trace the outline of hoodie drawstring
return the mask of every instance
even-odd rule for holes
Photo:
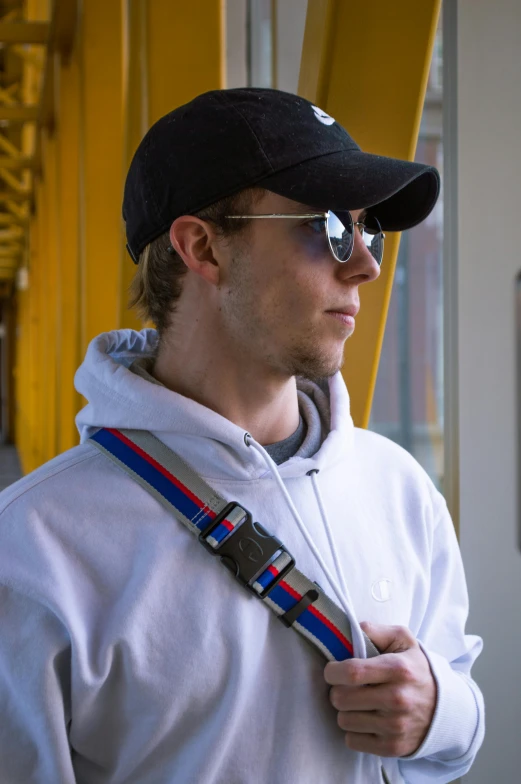
[[[264,448],[253,440],[248,439],[246,443],[260,454],[275,480],[302,535],[329,582],[341,607],[349,618],[352,634],[352,643],[356,658],[366,658],[365,642],[360,628],[351,608],[349,593],[338,564],[338,558],[336,550],[332,544],[332,536],[330,528],[320,495],[317,495],[317,502],[320,497],[319,507],[325,526],[327,535],[333,554],[333,558],[342,583],[342,590],[338,585],[329,568],[325,563],[318,549],[315,545],[296,508],[283,482],[276,465]],[[313,486],[317,487],[316,479]]]
[[[320,490],[317,477],[319,469],[312,469],[307,474],[311,479],[317,502],[332,554],[335,566],[344,594],[348,603],[352,606],[352,601],[350,595],[339,560],[338,551],[335,545],[330,524]],[[381,758],[376,757],[376,777],[375,781],[380,781],[380,772],[385,782],[390,784],[385,770],[383,766]],[[350,616],[352,632],[354,639],[355,629],[359,632],[360,628],[357,622],[353,623],[351,614]],[[364,651],[365,657],[365,643],[362,637],[360,650]]]
[[[321,517],[326,533],[337,574],[339,578],[341,586],[347,601],[352,607],[352,601],[349,590],[346,583],[340,562],[336,545],[335,545],[330,524],[320,491],[317,478],[318,469],[311,469],[307,474],[311,479]]]
[[[366,648],[361,629],[351,609],[352,601],[340,564],[330,525],[317,480],[318,469],[313,469],[306,474],[310,476],[318,506],[326,533],[335,566],[344,593],[342,593],[309,534],[281,478],[276,465],[267,452],[250,437],[245,441],[248,446],[253,447],[263,458],[275,480],[304,538],[329,581],[336,595],[340,605],[349,619],[351,627],[353,648],[356,658],[366,658]],[[388,781],[387,775],[381,758],[375,755],[374,764],[375,782]]]

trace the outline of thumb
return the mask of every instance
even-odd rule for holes
[[[362,622],[360,625],[364,632],[375,645],[381,653],[398,653],[417,647],[418,643],[410,631],[410,630],[402,626],[392,626],[366,622]]]

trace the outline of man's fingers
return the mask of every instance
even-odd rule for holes
[[[337,711],[371,711],[398,712],[406,710],[408,706],[406,690],[400,690],[390,684],[381,686],[359,687],[355,688],[342,686],[334,686],[330,689],[329,698],[331,704]]]
[[[367,734],[383,735],[384,728],[381,716],[375,712],[361,711],[362,712],[351,711],[347,712],[339,712],[337,718],[338,726],[345,731]]]
[[[383,757],[401,756],[405,756],[407,752],[406,748],[402,742],[396,739],[390,739],[374,734],[367,733],[345,732],[345,744],[352,750],[371,754]]]
[[[403,626],[392,626],[377,624],[366,622],[362,622],[360,626],[369,638],[375,645],[381,653],[396,653],[405,651],[417,646],[418,644],[410,630]]]
[[[368,659],[353,659],[341,662],[329,662],[326,666],[324,673],[326,682],[332,685],[338,685],[355,686],[388,682],[392,680],[406,680],[408,664],[399,654],[415,648],[419,649],[418,643],[412,634],[406,627],[398,626],[389,626],[364,622],[360,625],[367,635],[381,652],[381,656]]]
[[[352,659],[340,662],[329,662],[324,669],[324,677],[328,684],[354,687],[359,686],[380,684],[392,682],[398,682],[408,683],[412,675],[408,658],[398,654],[382,654],[381,656],[368,659]]]
[[[345,742],[348,747],[353,750],[373,754],[379,754],[382,742],[381,738],[373,734],[364,734],[360,733],[346,732],[345,738]]]
[[[375,711],[369,712],[353,712],[339,712],[337,719],[338,724],[340,728],[347,732],[352,732],[360,734],[370,734],[391,740],[394,738],[401,738],[407,730],[407,720],[405,716],[400,716],[386,717]]]
[[[338,712],[338,724],[345,732],[346,743],[351,749],[384,756],[407,756],[419,748],[431,723],[436,704],[437,687],[428,660],[418,643],[407,628],[364,623],[363,627],[366,634],[382,652],[380,656],[369,659],[353,659],[341,662],[329,662],[324,669],[325,681],[331,685],[330,700]]]

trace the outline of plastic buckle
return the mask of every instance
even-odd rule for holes
[[[200,534],[199,539],[202,545],[213,554],[218,556],[225,567],[231,571],[237,580],[257,597],[264,598],[287,573],[295,564],[294,559],[281,542],[275,537],[270,535],[259,523],[253,522],[251,513],[240,504],[233,502],[226,506]],[[281,551],[286,552],[290,558],[290,562],[262,593],[258,593],[252,586],[256,578],[265,571],[273,560],[273,556]],[[224,540],[217,549],[210,546],[206,540],[220,523],[236,508],[244,510],[244,518]]]

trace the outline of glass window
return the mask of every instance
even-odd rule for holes
[[[397,442],[414,455],[427,471],[438,488],[443,488],[443,302],[442,250],[443,238],[443,199],[441,195],[436,207],[427,220],[402,235],[369,427]],[[442,174],[443,165],[442,122],[442,43],[440,22],[436,38],[415,160],[435,165]]]
[[[299,73],[307,10],[307,0],[225,0],[226,22],[226,87],[252,86],[257,87],[272,87],[296,93],[298,88]]]

